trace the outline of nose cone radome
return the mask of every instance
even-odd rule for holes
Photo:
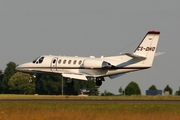
[[[22,71],[21,72],[28,70],[28,66],[29,67],[31,63],[27,63],[19,65],[16,67],[17,72],[18,71]]]
[[[18,71],[22,71],[23,70],[23,66],[22,65],[18,65],[15,69]]]
[[[15,69],[18,71],[19,67],[19,64]]]

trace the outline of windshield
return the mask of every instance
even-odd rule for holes
[[[36,62],[39,58],[40,56],[34,60],[33,61],[32,63],[36,63]]]
[[[43,62],[44,58],[44,56],[36,58],[33,62],[34,63],[38,64]]]
[[[41,57],[39,60],[39,63],[42,63],[44,58],[45,57]]]

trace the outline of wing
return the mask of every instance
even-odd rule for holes
[[[63,78],[64,77],[76,79],[85,80],[87,81],[87,78],[85,74],[74,74],[62,73]]]

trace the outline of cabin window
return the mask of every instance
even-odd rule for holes
[[[74,60],[73,64],[77,64],[75,63],[78,61]]]
[[[60,64],[62,60],[61,59],[57,62]]]
[[[70,61],[69,59],[68,64],[71,64],[71,60]]]
[[[82,61],[80,59],[79,64],[80,66],[82,62]]]
[[[53,63],[56,63],[56,59],[55,60],[54,58]]]
[[[66,62],[66,60],[64,60],[63,63],[64,65]]]

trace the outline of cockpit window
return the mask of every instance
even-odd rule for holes
[[[45,57],[39,57],[37,58],[32,62],[38,64],[43,62],[44,58]]]
[[[42,63],[44,58],[45,57],[41,57],[39,60],[39,63]]]
[[[37,58],[34,60],[33,59],[33,63],[37,63],[35,62],[37,61],[39,57]]]

